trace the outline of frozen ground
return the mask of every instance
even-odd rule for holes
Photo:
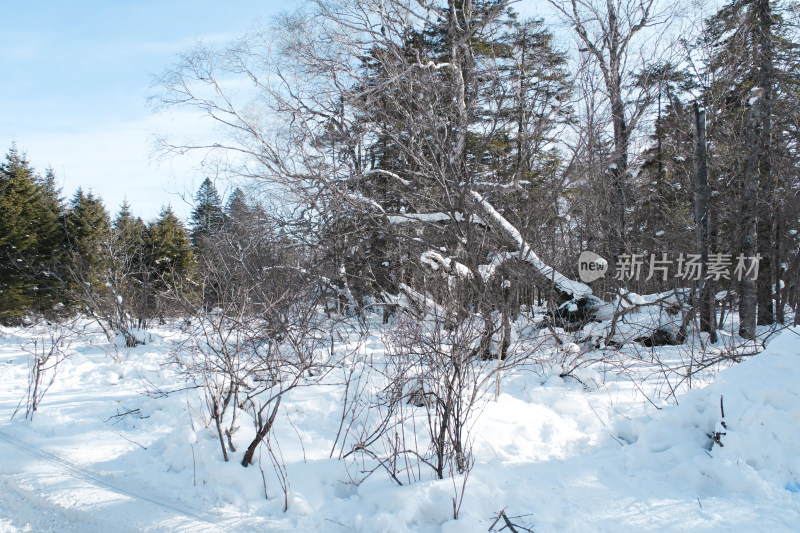
[[[597,363],[575,372],[578,379],[559,377],[560,366],[531,366],[503,379],[497,402],[490,396],[474,427],[475,466],[470,474],[459,521],[452,520],[453,479],[438,481],[422,472],[422,481],[398,487],[379,471],[357,486],[350,482],[358,464],[329,458],[339,425],[343,388],[333,374],[326,381],[295,390],[282,405],[274,445],[285,462],[290,486],[288,513],[266,451],[261,458],[266,478],[256,466],[245,469],[238,463],[253,432],[244,419],[234,439],[238,452],[225,464],[215,435],[198,421],[198,390],[182,389],[174,366],[168,365],[170,340],[180,333],[169,328],[153,331],[149,344],[109,356],[105,338],[89,327],[69,345],[68,356],[32,421],[25,420],[25,407],[11,419],[27,387],[29,356],[22,348],[43,332],[37,327],[0,330],[0,531],[343,531],[452,532],[487,531],[502,508],[516,523],[537,532],[584,531],[798,531],[800,513],[800,330],[787,330],[772,340],[766,351],[718,373],[709,384],[664,400],[668,382],[644,359],[620,372]],[[374,336],[360,340],[359,350],[381,357],[381,342]],[[660,360],[682,359],[684,347],[657,348]],[[726,427],[721,426],[720,396],[723,400]],[[721,448],[708,437],[720,431]],[[640,384],[636,376],[652,376]]]

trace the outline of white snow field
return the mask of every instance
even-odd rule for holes
[[[201,423],[202,392],[184,386],[177,367],[170,363],[171,341],[181,334],[176,326],[152,330],[148,344],[132,349],[110,350],[105,337],[88,324],[68,348],[68,355],[32,420],[24,418],[29,356],[23,349],[45,326],[0,329],[0,532],[35,531],[60,532],[125,531],[484,532],[504,526],[494,522],[501,510],[518,526],[534,532],[657,531],[800,531],[800,329],[789,329],[772,338],[765,351],[699,382],[682,382],[677,399],[663,397],[671,385],[644,356],[623,373],[598,362],[562,379],[560,365],[530,364],[503,378],[498,400],[490,390],[472,431],[475,465],[469,475],[459,519],[453,520],[453,495],[463,478],[437,480],[422,467],[419,481],[399,486],[380,469],[358,485],[359,463],[330,456],[340,425],[344,391],[340,371],[291,392],[281,405],[271,444],[275,456],[282,457],[289,485],[288,510],[269,455],[262,449],[259,465],[243,468],[239,462],[255,431],[243,415],[230,462],[224,462],[216,434]],[[342,341],[340,348],[383,357],[382,337],[377,334]],[[682,357],[689,346],[654,347],[659,360]],[[710,438],[719,431],[719,444]]]

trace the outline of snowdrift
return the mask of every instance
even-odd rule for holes
[[[616,437],[634,444],[627,454],[630,467],[646,468],[648,464],[659,463],[664,475],[689,482],[699,491],[709,495],[735,492],[754,496],[779,497],[788,490],[797,493],[800,479],[800,329],[796,328],[784,333],[770,343],[764,352],[719,373],[714,382],[705,387],[679,396],[677,405],[662,410],[653,420],[641,419],[631,421],[621,417],[615,420]]]

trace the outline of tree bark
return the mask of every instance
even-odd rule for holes
[[[281,402],[281,396],[278,396],[268,419],[265,422],[262,417],[263,409],[258,412],[256,417],[257,425],[256,435],[248,447],[244,455],[241,465],[247,467],[252,464],[254,455],[258,447],[268,434],[273,424]]]
[[[764,111],[763,91],[759,88],[753,88],[745,138],[746,154],[744,176],[744,184],[742,192],[742,231],[741,254],[746,258],[752,258],[756,256],[758,251],[757,242],[757,215],[759,187],[759,161],[761,157],[761,145],[760,140]],[[756,283],[749,275],[743,275],[741,279],[739,313],[740,323],[739,332],[740,336],[747,339],[755,339],[756,333],[756,306],[757,302]]]
[[[610,212],[611,233],[612,239],[610,250],[613,257],[618,257],[624,253],[626,248],[624,243],[625,227],[625,216],[627,205],[625,194],[627,183],[627,175],[629,144],[629,136],[621,90],[621,81],[618,71],[611,74],[612,81],[609,89],[613,122],[615,159],[611,169]],[[612,69],[616,63],[612,61]]]
[[[783,257],[783,251],[781,245],[781,237],[784,224],[783,213],[779,206],[776,210],[775,223],[773,257],[775,288],[775,321],[780,324],[785,323],[785,309],[784,311],[785,301],[784,296],[785,292],[782,286],[784,273],[782,261]]]
[[[706,118],[704,109],[700,109],[696,102],[694,108],[695,117],[694,132],[694,142],[695,146],[694,159],[694,202],[695,230],[697,253],[701,255],[702,264],[708,264],[710,243],[709,220],[709,195],[706,141]],[[701,279],[699,283],[699,300],[700,330],[709,333],[710,339],[712,343],[717,341],[716,327],[716,315],[713,282],[709,279]]]
[[[772,269],[771,259],[774,252],[772,239],[773,233],[773,207],[772,202],[774,191],[771,169],[771,103],[773,76],[771,30],[772,18],[769,0],[757,0],[755,5],[756,13],[755,30],[757,34],[756,45],[757,54],[758,84],[763,91],[762,104],[762,125],[759,137],[759,186],[758,221],[757,225],[758,237],[757,242],[761,260],[757,282],[757,299],[758,305],[757,324],[768,325],[774,323]]]

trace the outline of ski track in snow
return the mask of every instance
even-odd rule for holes
[[[0,430],[0,443],[11,450],[6,450],[6,457],[13,457],[21,453],[34,457],[37,461],[22,473],[13,476],[33,484],[31,489],[26,490],[17,483],[6,480],[2,482],[2,493],[8,492],[13,500],[23,504],[27,502],[40,509],[44,509],[44,515],[52,514],[54,528],[60,518],[66,519],[65,531],[84,531],[89,530],[106,531],[110,529],[136,531],[149,529],[145,523],[137,521],[146,516],[152,521],[154,517],[165,515],[154,525],[174,531],[223,531],[223,526],[212,519],[162,497],[157,498],[121,485],[45,451],[31,447]],[[93,500],[97,506],[116,505],[124,507],[120,511],[130,518],[136,527],[131,527],[115,521],[96,523],[97,513],[91,510],[91,504],[86,505],[91,514],[75,509],[64,509],[45,501],[43,497],[34,494],[53,489],[65,495],[62,499],[81,504]],[[2,514],[10,513],[18,505],[10,506],[6,500]],[[40,518],[34,514],[34,522],[41,522]],[[77,519],[77,524],[69,522]]]

